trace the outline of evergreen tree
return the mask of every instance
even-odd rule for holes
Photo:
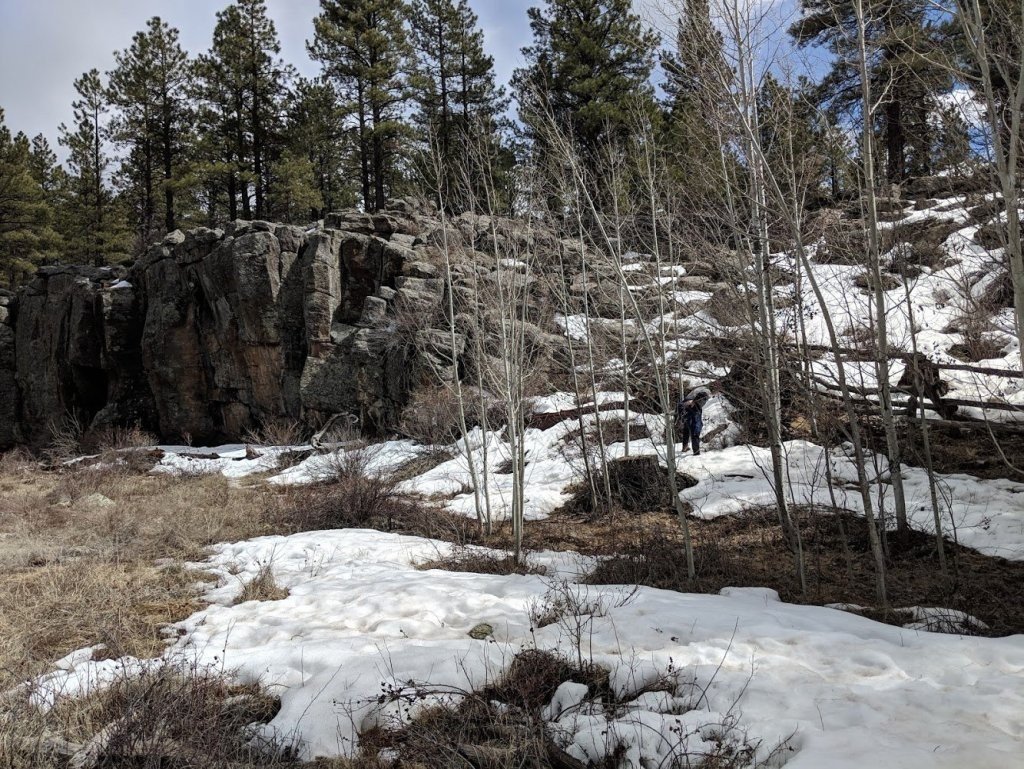
[[[550,111],[558,128],[572,136],[583,158],[588,162],[596,162],[606,142],[629,135],[633,111],[639,109],[651,116],[655,112],[653,94],[649,81],[658,40],[654,34],[644,29],[629,0],[545,0],[545,7],[528,9],[534,44],[522,50],[527,65],[514,73],[513,85],[520,108],[521,117],[536,148],[543,152],[543,143],[532,126],[536,112]]]
[[[201,123],[212,134],[205,143],[206,171],[226,182],[229,218],[237,218],[239,200],[244,218],[263,218],[267,212],[266,202],[272,185],[271,167],[282,143],[281,131],[284,101],[293,71],[279,59],[280,45],[274,22],[268,17],[265,0],[239,0],[218,13],[211,50],[199,59],[196,70],[199,83],[197,96],[203,101]]]
[[[48,201],[52,206],[64,183],[62,177],[66,174],[59,164],[56,154],[50,146],[49,142],[43,134],[37,134],[30,142],[30,165],[33,177],[48,197]]]
[[[123,219],[115,204],[114,197],[107,183],[110,160],[106,147],[109,130],[109,110],[108,91],[101,82],[99,72],[93,68],[74,82],[78,98],[73,102],[74,128],[60,127],[60,143],[68,149],[70,174],[67,207],[63,213],[61,225],[69,258],[75,262],[90,262],[100,265],[123,260],[127,250]]]
[[[787,87],[769,72],[760,85],[757,95],[757,101],[760,131],[760,144],[768,167],[792,200],[805,205],[809,197],[817,197],[824,189],[830,171],[826,154],[827,142],[815,103],[813,83],[802,79],[795,88]]]
[[[417,109],[415,119],[422,139],[430,144],[426,151],[437,154],[436,162],[421,162],[428,190],[437,191],[452,208],[465,208],[468,201],[459,201],[456,193],[460,183],[466,176],[470,182],[487,184],[492,191],[501,187],[512,161],[510,153],[502,151],[502,115],[507,105],[503,90],[495,84],[493,57],[486,54],[477,17],[465,0],[413,0],[410,9],[411,38],[415,52],[415,65],[410,80]],[[466,160],[473,155],[470,144],[482,140],[486,150],[497,150],[499,165],[466,173]],[[487,199],[487,193],[480,188],[467,191],[470,198],[478,201]],[[489,173],[492,178],[481,180],[482,173]],[[441,168],[441,179],[436,178],[436,168]]]
[[[30,142],[23,134],[12,136],[4,121],[4,112],[0,107],[0,274],[8,287],[13,288],[39,264],[46,258],[52,246],[52,232],[50,228],[53,212],[47,203],[44,189],[35,176]]]
[[[722,37],[712,23],[708,0],[687,0],[677,23],[674,51],[662,53],[661,65],[666,77],[662,87],[666,94],[663,125],[663,141],[672,160],[673,170],[688,198],[688,205],[695,219],[717,220],[723,204],[722,195],[725,185],[721,183],[723,157],[729,154],[720,130],[723,123],[730,119],[726,94],[732,75],[724,58]]]
[[[135,34],[129,48],[116,54],[116,67],[110,74],[111,101],[118,109],[113,132],[116,143],[128,151],[119,176],[135,211],[136,227],[142,247],[159,231],[170,231],[177,228],[176,191],[184,174],[183,159],[191,123],[191,110],[187,92],[190,72],[188,58],[178,42],[179,32],[156,16],[147,23],[146,30]]]
[[[275,162],[273,167],[274,191],[269,201],[269,211],[274,220],[289,223],[306,223],[314,218],[318,218],[323,210],[324,204],[318,188],[314,167],[308,156],[289,148],[285,150]]]
[[[951,88],[950,70],[943,65],[945,29],[930,20],[928,0],[863,0],[872,94],[879,102],[876,129],[884,136],[887,181],[897,184],[910,175],[932,173],[933,146],[932,117],[938,110],[936,96]],[[819,86],[820,100],[834,109],[848,109],[857,115],[861,89],[859,71],[855,4],[850,0],[802,0],[803,17],[789,29],[800,45],[824,45],[835,55],[831,70]]]
[[[356,193],[347,180],[350,175],[351,140],[345,128],[346,115],[332,86],[326,81],[301,79],[297,84],[287,114],[286,141],[289,155],[304,158],[310,163],[314,188],[319,198],[319,205],[309,213],[311,219],[320,219],[328,212],[355,205]]]
[[[402,122],[402,110],[408,98],[406,80],[403,74],[409,55],[409,46],[404,24],[405,14],[403,0],[321,0],[321,14],[314,20],[315,36],[308,46],[311,56],[320,62],[356,119],[357,141],[363,207],[369,211],[382,209],[398,181],[398,167],[401,153],[400,140],[407,132]]]

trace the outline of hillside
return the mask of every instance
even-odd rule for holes
[[[842,766],[1007,767],[1017,760],[1024,708],[1024,607],[1016,587],[1024,573],[1024,482],[1019,465],[1024,385],[999,250],[992,248],[993,195],[911,193],[890,205],[884,226],[889,382],[897,394],[900,471],[910,532],[898,531],[872,339],[872,279],[843,249],[861,224],[856,208],[818,211],[819,237],[805,262],[786,250],[772,255],[772,302],[780,343],[782,489],[774,476],[771,431],[755,368],[759,308],[747,265],[735,252],[671,260],[582,246],[524,222],[465,215],[450,219],[408,201],[377,217],[342,212],[309,232],[253,221],[218,232],[174,233],[126,272],[51,268],[8,304],[18,409],[0,434],[51,448],[42,467],[16,450],[2,460],[5,584],[1,610],[11,629],[3,680],[18,720],[4,722],[4,760],[14,765],[96,766],[207,759],[217,766],[275,766],[321,758],[349,766]],[[679,389],[711,384],[700,456],[669,432]],[[868,521],[878,525],[884,562],[884,601]],[[799,541],[794,549],[779,507],[780,492]],[[668,493],[668,464],[675,464],[678,502]],[[851,392],[855,428],[837,392]],[[658,382],[672,387],[667,421]],[[36,618],[66,616],[65,631]],[[935,373],[915,387],[912,370]],[[841,334],[832,346],[825,316]]]

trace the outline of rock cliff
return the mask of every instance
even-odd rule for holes
[[[399,200],[385,212],[374,215],[351,211],[330,215],[321,227],[307,229],[264,222],[234,222],[222,230],[200,229],[169,234],[129,268],[46,267],[16,295],[0,295],[0,448],[19,443],[41,446],[49,440],[53,424],[70,417],[93,433],[108,427],[138,425],[168,440],[220,441],[237,439],[266,421],[281,417],[315,424],[331,413],[355,413],[364,429],[377,432],[395,425],[414,385],[451,365],[452,340],[444,314],[447,301],[437,245],[444,241],[463,256],[493,249],[495,239],[529,238],[505,220],[498,226],[486,217],[463,215],[442,231],[439,217],[424,205]],[[459,299],[464,301],[467,281],[456,282]],[[466,340],[457,334],[455,356],[461,352]]]

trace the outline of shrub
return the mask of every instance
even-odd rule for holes
[[[308,438],[308,431],[300,421],[277,417],[271,417],[262,421],[258,429],[247,431],[243,437],[245,443],[256,446],[267,447],[294,446],[303,444]]]
[[[172,766],[218,769],[256,765],[268,769],[291,763],[289,745],[253,740],[252,724],[269,722],[280,708],[279,701],[257,685],[237,686],[221,673],[166,661],[136,676],[126,671],[109,686],[79,698],[57,696],[55,707],[45,712],[35,708],[25,699],[13,704],[6,718],[0,718],[0,765],[7,767],[35,767],[45,769],[68,766],[139,767],[143,769]]]
[[[448,388],[442,387],[417,390],[403,412],[399,428],[402,433],[420,443],[428,445],[442,445],[451,443],[461,437],[461,430],[459,422],[459,405],[457,396]],[[471,422],[471,416],[467,413],[467,422]],[[467,402],[467,410],[471,406]]]
[[[287,522],[300,531],[346,528],[374,527],[389,531],[395,529],[396,519],[406,513],[411,501],[396,491],[394,481],[371,469],[369,449],[358,447],[333,453],[316,483],[293,493],[286,501],[287,507],[284,512]]]

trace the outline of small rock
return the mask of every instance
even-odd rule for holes
[[[437,267],[427,262],[421,261],[415,261],[405,264],[403,271],[404,275],[411,277],[427,279],[439,278],[439,272]]]
[[[110,508],[116,506],[116,502],[99,492],[95,492],[80,499],[78,505],[83,508],[93,510],[101,510]]]

